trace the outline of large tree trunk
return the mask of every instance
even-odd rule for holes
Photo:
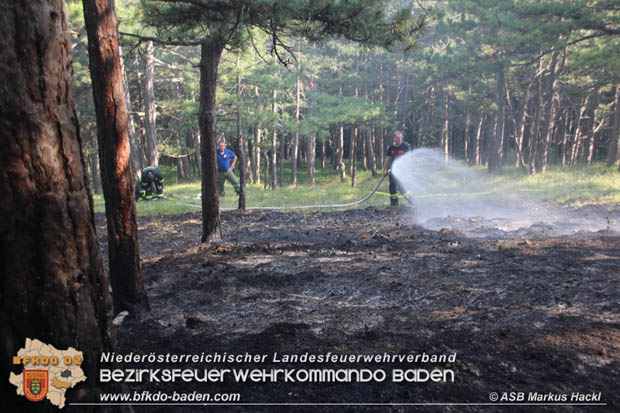
[[[110,279],[112,286],[115,311],[148,309],[147,299],[140,272],[140,263],[138,247],[134,184],[130,166],[130,146],[127,125],[127,113],[118,45],[118,21],[115,13],[113,0],[83,0],[84,12],[88,37],[90,66],[97,123],[97,128],[108,233],[108,248]]]
[[[135,124],[132,114],[132,107],[127,77],[124,62],[122,55],[122,49],[119,45],[119,54],[122,76],[124,94],[128,116],[128,130],[130,146],[130,156],[132,175],[135,180],[139,180],[141,176],[141,171],[143,167],[141,160],[140,151],[141,149],[136,135]]]
[[[153,54],[154,48],[152,40],[146,43],[145,65],[144,84],[145,117],[144,118],[145,126],[147,154],[147,159],[150,166],[158,166],[158,150],[156,124],[156,107],[154,91],[154,63]]]
[[[0,146],[0,275],[0,360],[0,375],[5,382],[0,386],[0,409],[5,412],[58,411],[57,407],[46,402],[34,403],[17,394],[14,387],[7,383],[10,371],[15,371],[10,360],[25,343],[26,338],[35,338],[61,349],[71,346],[84,353],[86,361],[82,366],[88,379],[77,391],[67,392],[68,402],[91,401],[101,388],[98,382],[98,356],[104,351],[113,351],[114,328],[110,321],[111,301],[108,283],[96,238],[93,209],[74,100],[69,34],[63,0],[15,1],[0,8],[0,77],[4,79],[0,103]]]
[[[203,221],[202,242],[206,242],[216,237],[221,229],[218,192],[217,187],[216,138],[215,132],[216,122],[216,91],[218,68],[223,46],[217,44],[203,43],[201,47],[200,76],[200,98],[199,121],[201,137],[202,187],[202,215]]]

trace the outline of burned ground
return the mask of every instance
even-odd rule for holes
[[[601,392],[605,406],[537,406],[537,411],[614,411],[620,408],[618,381],[620,374],[620,304],[618,278],[620,271],[620,236],[605,231],[560,237],[543,232],[505,234],[500,238],[466,237],[463,232],[443,229],[433,231],[406,222],[402,209],[366,209],[336,212],[278,213],[226,213],[222,215],[224,239],[210,244],[200,244],[200,214],[140,217],[139,232],[144,279],[152,311],[150,315],[128,317],[118,331],[120,352],[155,353],[304,354],[457,354],[454,363],[397,363],[313,364],[288,363],[183,365],[188,368],[321,368],[416,369],[452,369],[455,373],[454,383],[375,383],[237,383],[231,380],[224,383],[132,384],[129,390],[223,392],[241,393],[242,403],[488,403],[490,392],[532,392],[561,394]],[[430,406],[314,406],[296,406],[297,411],[428,411]],[[434,407],[437,411],[497,411],[500,407],[454,405]],[[251,411],[283,411],[283,406],[252,406]],[[226,406],[226,410],[247,411],[248,406]],[[501,407],[503,411],[522,411],[523,407]],[[102,217],[98,217],[99,233],[104,234]]]

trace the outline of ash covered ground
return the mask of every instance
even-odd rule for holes
[[[499,220],[441,218],[420,227],[409,218],[407,208],[379,209],[371,208],[344,211],[293,213],[223,213],[223,240],[200,245],[200,213],[139,218],[139,232],[144,281],[152,310],[151,314],[129,316],[118,330],[119,352],[266,354],[456,354],[456,361],[445,363],[345,363],[312,365],[296,363],[185,364],[185,368],[287,368],[384,369],[449,369],[455,372],[455,382],[393,383],[389,379],[382,383],[238,383],[230,379],[223,383],[130,383],[129,391],[238,392],[246,403],[488,403],[490,392],[530,392],[563,394],[600,392],[605,406],[550,406],[524,407],[455,405],[441,406],[294,406],[287,409],[298,411],[554,411],[617,411],[620,407],[618,380],[620,376],[620,235],[605,228],[594,232],[578,231],[554,233],[543,223],[517,229],[504,230]],[[576,217],[593,216],[620,219],[620,207],[589,206],[568,212]],[[287,411],[284,406],[218,406],[215,411]],[[169,411],[171,407],[136,407],[136,411]],[[103,216],[97,216],[99,234],[105,234]],[[195,406],[175,406],[174,411],[195,411]]]

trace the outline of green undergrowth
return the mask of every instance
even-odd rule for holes
[[[620,173],[614,168],[607,168],[601,162],[590,166],[580,165],[565,168],[558,166],[551,167],[547,172],[534,175],[529,175],[515,168],[506,168],[502,175],[489,175],[484,168],[478,171],[487,176],[491,187],[496,187],[518,194],[523,194],[532,199],[563,204],[573,207],[594,203],[605,204],[620,204]],[[370,171],[363,171],[358,167],[356,186],[352,188],[350,176],[342,183],[337,173],[330,168],[323,170],[317,166],[314,185],[308,185],[305,167],[298,170],[298,185],[294,187],[290,185],[290,168],[284,169],[284,185],[273,190],[264,188],[263,184],[247,184],[246,189],[246,207],[287,207],[303,205],[330,205],[354,202],[367,196],[381,178],[380,171],[374,178]],[[137,202],[137,215],[174,214],[200,211],[200,198],[201,186],[198,180],[187,182],[178,180],[176,171],[167,166],[160,166],[166,178],[165,191],[170,199],[146,202],[142,201]],[[383,208],[389,205],[387,177],[376,194],[357,208],[372,206]],[[226,187],[226,195],[220,199],[220,208],[237,208],[238,198],[227,181]],[[95,212],[105,212],[103,198],[100,194],[94,196]]]
[[[552,166],[544,173],[531,175],[515,168],[509,168],[502,175],[492,177],[493,181],[505,188],[520,193],[527,194],[534,199],[558,203],[573,207],[577,207],[587,204],[620,204],[620,174],[615,167],[607,167],[602,163],[595,163],[591,165],[577,165],[570,167]]]

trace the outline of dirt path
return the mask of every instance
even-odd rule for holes
[[[129,386],[131,390],[238,392],[244,403],[489,403],[490,392],[524,392],[525,397],[572,397],[572,393],[599,393],[604,406],[535,406],[536,411],[614,411],[620,408],[620,287],[620,237],[604,232],[567,237],[528,233],[502,239],[465,237],[463,232],[441,229],[434,232],[406,222],[400,210],[365,209],[340,212],[276,213],[229,213],[223,215],[224,240],[207,245],[200,245],[200,214],[139,218],[144,277],[153,315],[127,318],[118,333],[122,353],[217,353],[269,355],[264,363],[183,364],[182,368],[218,368],[359,369],[387,371],[387,381],[363,383],[239,383],[233,379],[222,383],[140,383]],[[272,356],[276,354],[394,355],[456,355],[454,361],[410,363],[398,361],[317,363],[313,364],[276,362]],[[295,406],[294,411],[511,411],[530,411],[533,407],[481,406]],[[453,370],[455,381],[394,383],[391,375],[395,369]],[[227,406],[225,411],[283,411],[283,406]],[[177,406],[176,411],[194,408]]]

